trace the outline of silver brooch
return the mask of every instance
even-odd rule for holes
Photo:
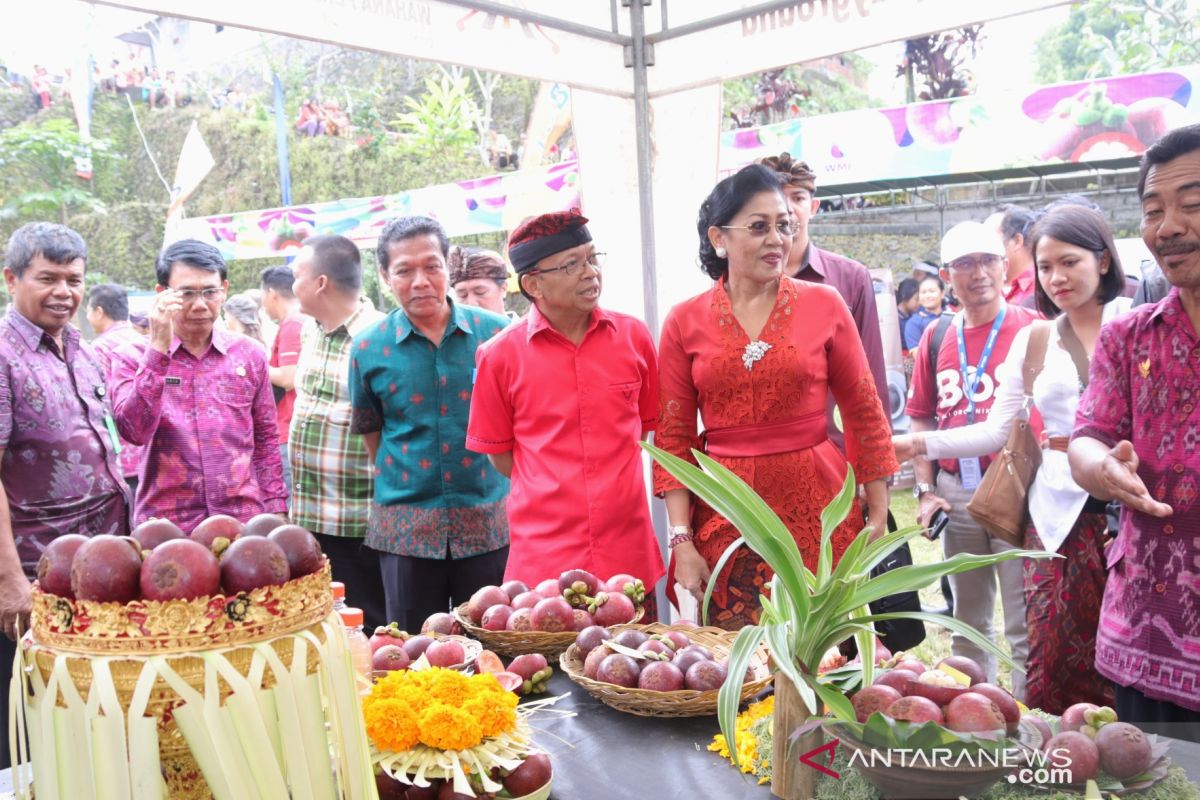
[[[763,358],[772,345],[760,340],[756,340],[748,343],[743,354],[742,359],[746,369],[751,370],[754,364]]]

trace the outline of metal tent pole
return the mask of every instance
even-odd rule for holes
[[[633,69],[635,126],[639,206],[640,214],[644,305],[644,321],[656,338],[659,331],[655,243],[653,220],[654,209],[652,186],[652,147],[649,122],[649,101],[647,77],[647,65],[653,63],[652,50],[647,51],[644,9],[652,0],[621,0],[630,10],[632,44],[627,47],[626,64]]]

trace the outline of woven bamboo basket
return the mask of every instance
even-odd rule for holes
[[[285,583],[236,595],[161,602],[139,600],[124,604],[70,600],[34,590],[31,632],[21,650],[29,673],[25,712],[32,731],[50,719],[64,719],[73,705],[86,704],[88,717],[102,711],[110,720],[129,715],[128,725],[144,720],[139,736],[157,741],[157,764],[130,761],[129,770],[160,771],[169,800],[211,799],[215,794],[178,721],[189,697],[224,708],[240,686],[244,698],[272,692],[284,672],[288,690],[320,675],[327,719],[301,719],[309,728],[331,724],[340,729],[362,716],[355,701],[339,704],[325,692],[336,688],[353,699],[354,684],[339,620],[332,616],[329,563],[320,571]],[[52,775],[59,754],[46,751],[49,737],[29,739],[35,785],[49,779],[61,797],[83,786],[60,768]],[[288,715],[282,710],[277,718],[266,711],[261,725],[280,724]],[[158,796],[158,786],[138,790],[135,779],[134,796]],[[72,734],[80,743],[102,734],[80,730]],[[79,769],[88,767],[87,749],[75,754]],[[132,728],[123,728],[123,738],[133,736]],[[88,746],[92,750],[102,746],[97,739]],[[342,770],[350,766],[341,752]],[[47,702],[56,712],[48,716]]]
[[[718,690],[703,691],[683,690],[663,692],[623,687],[590,679],[584,675],[584,660],[573,643],[560,657],[559,663],[564,672],[596,699],[617,710],[636,715],[650,717],[684,717],[716,715]],[[670,626],[659,623],[644,625],[629,624],[611,627],[614,633],[629,629],[639,630],[649,635],[675,630],[686,634],[693,644],[702,645],[710,649],[718,660],[726,660],[738,633],[713,627]],[[765,650],[761,648],[751,660],[750,667],[754,679],[743,684],[741,698],[744,703],[768,686],[772,680]]]
[[[520,655],[538,653],[550,658],[558,657],[573,644],[577,635],[576,631],[555,632],[531,631],[490,631],[472,623],[467,612],[467,603],[454,609],[453,614],[469,635],[479,640],[488,649],[502,656],[513,657]],[[632,623],[636,623],[644,614],[644,608],[638,604]]]

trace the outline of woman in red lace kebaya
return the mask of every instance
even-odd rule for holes
[[[784,276],[794,226],[774,172],[755,164],[720,182],[701,206],[698,223],[701,268],[717,282],[713,288],[672,308],[664,324],[660,345],[660,405],[656,445],[690,461],[692,448],[703,450],[744,479],[782,519],[792,533],[809,568],[816,569],[821,529],[820,512],[844,484],[847,456],[866,495],[869,526],[886,531],[887,495],[885,478],[899,468],[891,446],[890,431],[852,317],[836,290]],[[654,466],[654,489],[666,500],[671,529],[671,595],[676,581],[700,600],[716,562],[738,535],[733,526],[697,499],[661,467]],[[731,630],[758,621],[760,592],[771,574],[760,557],[743,547],[716,578],[709,622]],[[832,389],[846,430],[846,457],[826,438],[825,399]],[[832,537],[835,560],[860,530],[861,512],[856,506]],[[698,433],[697,411],[704,430]]]

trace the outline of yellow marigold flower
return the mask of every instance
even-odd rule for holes
[[[490,696],[472,698],[463,705],[463,710],[477,721],[485,738],[495,736],[513,729],[516,722],[516,695],[510,692],[506,693],[515,701],[510,704],[502,699]]]
[[[380,749],[394,751],[401,751],[409,749],[417,743],[419,734],[417,720],[408,707],[396,700],[367,698],[364,702],[364,714],[367,733]]]
[[[480,724],[463,709],[439,703],[423,713],[419,719],[420,741],[433,748],[458,751],[473,747],[481,743],[483,737]]]
[[[470,683],[468,677],[459,672],[442,668],[428,670],[435,673],[432,677],[427,691],[435,697],[438,702],[454,706],[461,706],[466,699],[470,690]]]

